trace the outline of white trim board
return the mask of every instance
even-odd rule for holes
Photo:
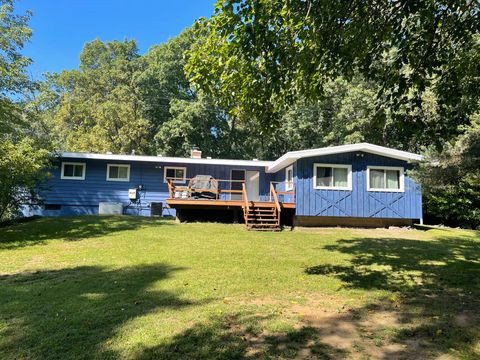
[[[294,172],[293,165],[291,165],[285,168],[285,191],[292,191],[294,188]],[[292,176],[290,184],[288,181],[288,172],[291,171]]]
[[[370,192],[404,192],[405,190],[405,186],[404,169],[403,167],[381,166],[367,166],[366,176],[367,176],[366,182],[367,184],[367,188],[366,190]],[[399,171],[399,184],[400,188],[398,189],[380,188],[370,188],[370,170],[394,170]]]
[[[85,180],[86,172],[86,163],[82,162],[63,162],[62,160],[61,167],[61,174],[60,179],[65,180]],[[82,176],[78,177],[79,176],[64,176],[64,166],[67,165],[82,165]]]
[[[329,147],[306,150],[288,152],[276,160],[267,168],[267,172],[270,173],[276,172],[281,169],[292,164],[297,160],[303,158],[335,154],[359,151],[365,152],[396,159],[407,161],[419,161],[423,160],[423,156],[416,154],[380,146],[367,143],[360,143],[358,144],[344,145]]]
[[[353,187],[352,182],[352,165],[348,164],[338,164],[318,163],[313,163],[313,188],[317,190],[337,190],[352,191]],[[323,186],[317,186],[317,167],[325,167],[336,168],[347,169],[348,173],[347,174],[347,187]],[[332,175],[333,177],[333,172]]]
[[[108,163],[107,166],[106,177],[106,181],[126,182],[129,182],[130,180],[130,164],[110,163]],[[127,178],[111,178],[109,177],[110,173],[110,167],[126,167],[127,169]]]
[[[167,183],[167,179],[166,172],[167,174],[167,169],[182,170],[183,170],[183,180],[173,180],[173,183],[180,184],[185,184],[186,182],[187,173],[187,169],[186,167],[170,166],[164,166],[164,183]]]
[[[84,159],[96,159],[100,160],[123,161],[151,162],[158,163],[167,163],[190,164],[200,164],[223,165],[245,166],[260,167],[267,167],[273,163],[272,161],[247,160],[225,159],[189,158],[154,156],[132,155],[102,154],[92,153],[61,152],[56,154],[61,158]]]
[[[191,158],[133,155],[98,154],[90,153],[60,152],[56,154],[59,158],[72,159],[94,159],[116,161],[131,161],[161,163],[226,165],[265,168],[267,173],[274,173],[285,168],[293,163],[297,160],[303,158],[351,152],[365,152],[399,160],[416,162],[424,160],[422,155],[366,143],[359,143],[357,144],[343,145],[305,150],[288,152],[276,160],[272,161],[245,160],[227,159]]]

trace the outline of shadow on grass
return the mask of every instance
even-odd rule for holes
[[[338,277],[344,283],[344,287],[353,289],[386,290],[394,294],[383,302],[372,304],[357,311],[356,316],[363,321],[378,310],[387,308],[402,325],[391,340],[406,347],[402,350],[398,350],[394,355],[403,359],[414,355],[421,358],[430,358],[443,352],[457,351],[467,358],[474,358],[480,355],[476,347],[480,337],[480,238],[450,237],[426,241],[391,238],[364,238],[338,241],[335,245],[324,246],[326,250],[351,255],[350,265],[344,266],[321,264],[306,268],[305,273],[311,275],[322,275]]]
[[[157,264],[108,271],[99,267],[83,267],[0,276],[0,353],[4,359],[28,358],[37,359],[113,359],[122,358],[124,354],[106,346],[124,324],[137,317],[164,309],[182,309],[193,306],[200,306],[206,303],[183,300],[172,292],[163,290],[148,290],[153,283],[166,279],[173,273],[184,269]],[[344,357],[344,351],[317,340],[317,330],[308,326],[280,333],[265,333],[262,322],[273,318],[277,315],[232,314],[212,318],[195,324],[185,331],[165,341],[159,338],[156,345],[149,347],[130,348],[130,358],[141,359],[228,359],[287,358],[311,356],[324,359],[335,359]]]
[[[60,359],[103,358],[103,343],[113,337],[117,328],[134,318],[161,309],[179,309],[191,306],[200,305],[180,298],[173,292],[147,289],[154,283],[166,279],[174,272],[183,270],[180,268],[174,268],[161,264],[155,264],[109,271],[99,267],[80,267],[58,270],[0,276],[0,352],[5,358]]]
[[[342,350],[317,341],[318,334],[316,329],[309,327],[303,327],[299,329],[293,329],[284,333],[265,333],[262,329],[262,322],[274,316],[264,317],[256,315],[243,315],[235,314],[222,317],[216,317],[209,319],[208,323],[197,324],[175,337],[166,344],[149,348],[140,353],[136,359],[146,360],[151,359],[232,359],[283,358],[311,358],[332,359],[343,358],[346,353]]]
[[[112,233],[129,230],[134,230],[144,226],[153,225],[173,225],[174,221],[159,219],[155,219],[137,216],[96,216],[91,216],[42,218],[23,224],[17,224],[0,229],[0,250],[5,249],[13,249],[28,246],[41,244],[48,240],[61,239],[72,241],[101,236]]]

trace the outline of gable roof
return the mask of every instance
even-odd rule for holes
[[[288,152],[276,160],[267,168],[267,172],[272,173],[292,164],[297,160],[302,158],[350,152],[361,151],[387,157],[407,161],[421,161],[424,157],[421,155],[367,143],[360,143],[354,144],[336,146],[296,151]]]

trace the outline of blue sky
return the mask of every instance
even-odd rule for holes
[[[30,43],[26,44],[23,53],[33,59],[34,63],[29,69],[32,78],[39,79],[44,72],[59,71],[78,67],[79,61],[79,55],[85,42],[98,38],[104,41],[112,40],[135,39],[139,47],[141,53],[146,52],[152,45],[161,43],[178,34],[200,17],[209,17],[213,12],[215,0],[187,0],[181,1],[171,0],[29,0],[18,0],[16,4],[16,12],[22,12],[28,9],[33,11],[33,15],[29,24],[34,33]]]

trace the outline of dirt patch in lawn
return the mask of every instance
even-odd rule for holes
[[[352,358],[357,359],[451,359],[476,355],[475,350],[463,351],[461,344],[475,338],[480,328],[480,320],[474,309],[470,308],[469,303],[464,301],[464,309],[457,313],[453,308],[445,312],[445,316],[436,315],[435,311],[430,312],[419,311],[418,296],[411,299],[387,299],[361,307],[350,307],[339,298],[320,295],[318,300],[313,295],[311,300],[300,303],[266,299],[252,299],[248,304],[259,307],[255,315],[261,315],[263,306],[272,306],[277,309],[280,318],[291,325],[292,330],[283,332],[268,331],[268,318],[259,318],[262,330],[249,332],[248,327],[236,324],[231,318],[228,325],[232,331],[242,338],[245,343],[247,356],[256,357],[271,355],[288,358],[309,359],[323,358],[330,359]],[[456,299],[444,299],[448,302]],[[428,307],[428,302],[421,305]]]

